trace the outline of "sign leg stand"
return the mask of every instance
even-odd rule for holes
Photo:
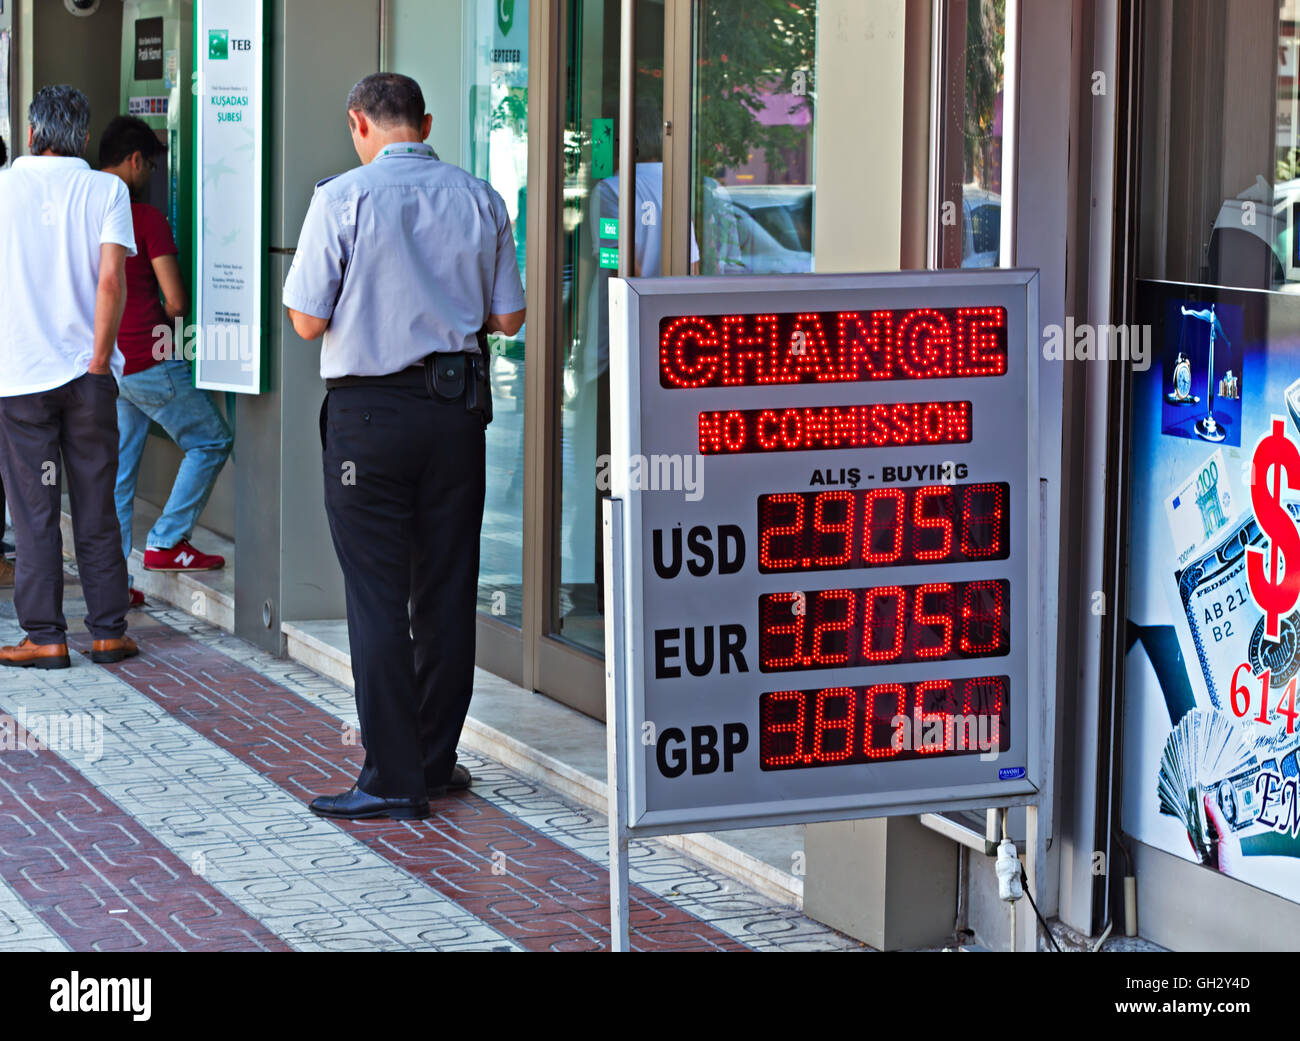
[[[611,796],[609,823],[610,851],[609,868],[610,874],[611,950],[615,952],[625,952],[630,950],[629,923],[628,839],[625,824],[613,803],[615,797]]]
[[[625,688],[623,521],[623,500],[608,498],[603,502],[603,535],[605,547],[604,600],[606,608],[606,709],[611,951],[625,952],[630,950],[629,923],[629,883],[627,807],[627,771],[625,735],[627,717],[622,701]]]

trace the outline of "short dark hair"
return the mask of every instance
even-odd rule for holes
[[[365,77],[352,87],[347,100],[347,109],[360,111],[372,122],[383,128],[398,126],[420,127],[426,114],[423,94],[417,82],[408,76],[395,73],[375,73]]]
[[[29,106],[28,119],[33,131],[31,153],[38,156],[50,151],[64,157],[80,157],[84,152],[90,117],[90,105],[85,95],[69,84],[42,87],[34,96]]]
[[[99,165],[101,169],[118,165],[138,151],[147,162],[163,151],[165,147],[159,140],[154,130],[140,118],[120,115],[113,118],[102,133],[99,145]]]
[[[635,121],[635,159],[640,162],[660,162],[663,158],[663,136],[664,122],[661,104],[644,89],[637,92],[634,117]]]
[[[0,167],[6,164],[8,160],[8,156],[6,144],[2,136],[0,139]]]

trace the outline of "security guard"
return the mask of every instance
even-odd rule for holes
[[[485,425],[491,419],[485,333],[516,334],[524,322],[524,299],[509,216],[501,196],[486,183],[439,159],[426,141],[432,122],[417,82],[405,76],[381,72],[360,80],[347,99],[349,128],[362,166],[317,184],[282,295],[294,328],[305,340],[324,335],[320,369],[328,389],[320,417],[327,516],[345,582],[350,645],[365,763],[354,787],[344,794],[314,799],[313,813],[332,818],[425,818],[431,797],[470,785],[468,770],[456,764],[456,747],[472,693],[480,533],[485,491]]]

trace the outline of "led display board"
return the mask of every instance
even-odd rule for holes
[[[996,270],[875,275],[612,280],[611,285],[611,491],[620,515],[613,546],[611,698],[619,781],[628,828],[694,830],[1025,802],[1041,787],[1039,748],[1050,708],[1037,682],[1038,648],[1037,281],[1033,272]]]

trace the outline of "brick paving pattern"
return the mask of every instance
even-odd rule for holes
[[[329,822],[313,817],[305,807],[313,796],[349,788],[361,765],[351,693],[295,663],[281,661],[176,611],[131,615],[142,656],[113,666],[93,666],[85,633],[72,633],[73,670],[50,672],[0,669],[0,712],[52,719],[76,713],[103,719],[102,748],[94,757],[84,748],[27,749],[0,745],[0,950],[603,950],[609,945],[605,818],[482,756],[461,753],[476,778],[474,790],[439,798],[428,821]],[[639,950],[855,950],[858,944],[655,841],[638,840],[632,848],[632,945]],[[0,640],[11,643],[19,635],[8,603],[0,604]]]

